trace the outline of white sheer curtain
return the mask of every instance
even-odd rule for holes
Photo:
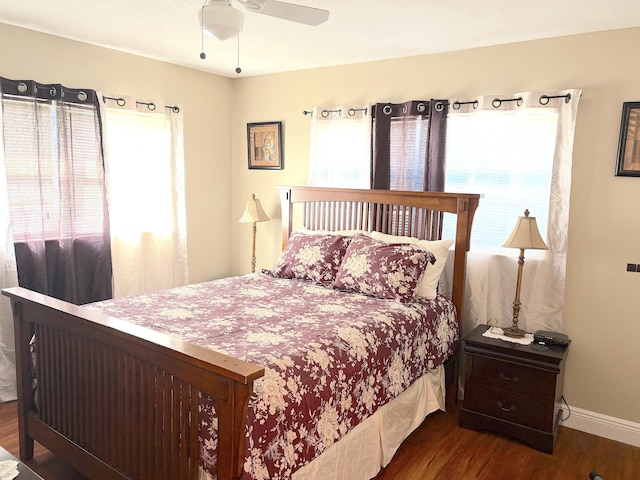
[[[464,191],[483,194],[474,222],[471,247],[468,257],[467,280],[463,318],[463,334],[481,323],[492,322],[501,326],[511,326],[519,250],[502,248],[517,219],[527,207],[536,218],[549,251],[526,250],[522,283],[519,327],[527,331],[545,330],[562,331],[562,315],[564,299],[572,154],[576,114],[581,93],[578,89],[554,92],[530,92],[501,96],[484,96],[471,101],[451,100],[447,137],[447,191]],[[468,146],[464,154],[464,172],[451,172],[449,162],[457,145]],[[500,161],[516,166],[510,178],[500,167]],[[489,183],[480,180],[494,170],[496,174]]]
[[[308,184],[312,186],[351,188],[369,188],[370,184],[371,142],[371,110],[369,106],[353,106],[344,105],[335,107],[315,106],[312,112]]]
[[[180,107],[165,106],[162,102],[142,102],[127,98],[103,97],[104,105],[102,111],[109,210],[111,225],[114,284],[114,298],[188,284],[184,179],[183,116]]]
[[[0,240],[0,289],[18,285],[15,255],[10,225],[9,201],[3,154],[2,138],[0,134],[0,193]],[[15,356],[13,319],[10,304],[7,298],[3,297],[0,300],[0,403],[16,399]]]

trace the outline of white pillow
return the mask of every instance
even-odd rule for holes
[[[414,245],[424,249],[432,253],[437,258],[435,263],[427,266],[423,277],[416,290],[416,297],[432,299],[436,298],[438,283],[441,275],[444,269],[448,254],[449,249],[454,243],[454,239],[448,239],[435,241],[421,240],[414,237],[400,236],[390,235],[374,231],[369,234],[371,238],[389,243],[406,243]]]

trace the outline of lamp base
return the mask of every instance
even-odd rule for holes
[[[504,335],[515,338],[521,338],[525,336],[528,332],[512,326],[513,327],[503,328],[503,331]]]

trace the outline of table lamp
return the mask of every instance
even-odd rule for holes
[[[511,327],[503,329],[505,335],[518,338],[523,337],[527,332],[518,328],[518,320],[520,308],[520,295],[522,276],[524,261],[524,253],[525,249],[538,249],[547,250],[548,248],[541,236],[538,229],[535,217],[529,217],[529,210],[525,210],[524,216],[520,216],[510,236],[503,245],[503,247],[512,248],[520,248],[520,253],[518,263],[518,268],[515,299],[513,303],[513,318]]]
[[[261,205],[260,200],[255,197],[255,194],[252,194],[252,198],[247,202],[245,210],[242,216],[239,220],[240,223],[253,223],[252,255],[251,260],[251,272],[255,273],[256,257],[255,253],[256,251],[256,234],[257,230],[256,223],[271,220],[264,211]]]

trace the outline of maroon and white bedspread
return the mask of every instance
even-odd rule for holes
[[[265,479],[286,479],[301,466],[309,462],[337,441],[356,425],[409,386],[418,378],[450,356],[459,337],[453,304],[440,295],[434,300],[418,299],[408,304],[340,292],[303,281],[273,278],[262,273],[220,280],[94,304],[90,306],[105,313],[265,367],[265,376],[255,382],[248,412],[244,478]],[[201,406],[201,444],[204,469],[215,476],[216,422],[212,402],[203,402]]]

